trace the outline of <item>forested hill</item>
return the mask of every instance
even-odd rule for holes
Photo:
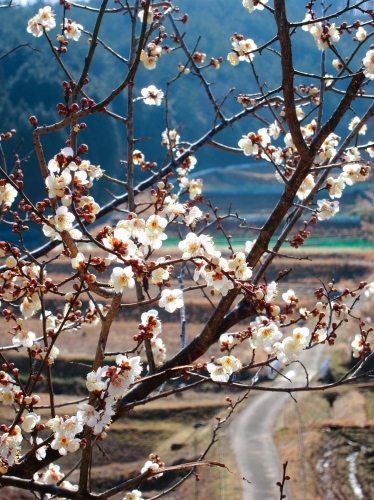
[[[37,3],[27,7],[15,7],[0,10],[0,32],[1,40],[0,57],[21,44],[29,43],[0,60],[0,127],[2,132],[15,128],[17,132],[16,139],[2,145],[10,163],[15,145],[20,139],[24,141],[19,150],[20,156],[25,157],[32,149],[30,115],[36,115],[40,124],[51,124],[59,120],[55,105],[62,101],[62,83],[66,78],[53,56],[44,37],[36,38],[26,32],[27,22],[43,4]],[[231,66],[226,59],[231,48],[230,37],[236,32],[254,40],[259,47],[268,40],[272,20],[266,11],[250,15],[241,5],[241,0],[205,0],[201,1],[179,0],[180,15],[188,11],[190,21],[180,27],[186,32],[185,40],[191,50],[195,47],[209,57],[224,57],[220,70],[206,68],[206,77],[215,96],[221,98],[234,88],[226,102],[226,115],[242,110],[233,97],[240,93],[258,92],[250,64],[242,63],[236,67]],[[169,106],[169,119],[172,127],[179,127],[182,140],[192,142],[210,129],[214,119],[212,109],[197,79],[191,75],[184,75],[170,87]],[[87,118],[88,130],[80,135],[80,140],[88,144],[90,163],[101,165],[110,175],[119,174],[119,160],[126,158],[126,139],[124,127],[102,115]],[[160,133],[165,127],[165,108],[147,105],[140,101],[136,108],[136,137],[148,138],[138,144],[148,160],[162,164],[166,150],[160,146]],[[84,89],[95,101],[99,101],[121,82],[126,74],[126,66],[99,46],[90,74],[90,84]],[[178,62],[187,63],[180,49],[161,58],[155,71],[147,71],[142,66],[136,77],[135,85],[139,96],[141,88],[153,84],[165,90],[165,83],[176,76]],[[100,37],[107,45],[127,58],[128,52],[129,23],[126,15],[105,15]],[[198,162],[194,175],[207,168],[253,162],[243,155],[230,155],[208,146],[197,154]],[[261,81],[269,89],[279,85],[279,56],[264,50],[264,57],[255,56],[254,65]],[[317,68],[321,54],[316,48],[311,36],[305,33],[303,45],[292,47],[297,69],[308,72],[313,67]],[[87,41],[89,35],[84,34],[78,42],[71,41],[63,60],[73,77],[78,79],[88,48]],[[258,129],[261,125],[248,118],[219,137],[219,141],[235,147],[242,134]],[[41,138],[47,161],[64,146],[68,131]],[[95,19],[94,13],[72,7],[68,13],[73,20],[81,23],[88,32],[92,31]],[[304,2],[289,0],[287,6],[291,20],[303,19],[305,11]],[[33,179],[31,196],[38,194],[35,190],[36,157],[32,154],[27,165],[26,180]],[[126,116],[126,93],[109,109]],[[61,21],[62,8],[54,3],[58,25]],[[339,44],[340,53],[345,54],[345,36]],[[332,74],[331,60],[333,56],[327,55],[328,71]],[[50,34],[53,42],[58,31],[56,27]],[[339,98],[331,98],[330,110]],[[98,0],[94,0],[88,5],[99,6]],[[312,83],[304,79],[297,82]],[[100,197],[108,196],[104,192]]]

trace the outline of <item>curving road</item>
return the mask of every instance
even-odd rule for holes
[[[282,467],[272,437],[272,431],[275,420],[281,408],[290,398],[289,393],[282,393],[262,392],[255,396],[245,408],[238,414],[230,428],[231,442],[241,476],[246,478],[250,483],[243,481],[243,500],[274,500],[279,498],[279,487],[275,484],[282,479]],[[293,363],[284,374],[291,379],[292,383],[280,377],[274,383],[274,387],[288,387],[305,385],[305,372],[299,363]],[[321,348],[304,351],[300,357],[307,369],[310,381],[317,372],[323,355],[322,345]],[[290,491],[286,490],[287,499],[292,500]]]

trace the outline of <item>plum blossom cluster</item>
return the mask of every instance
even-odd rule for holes
[[[87,388],[90,392],[101,393],[104,391],[107,395],[111,396],[115,399],[121,398],[126,393],[128,389],[140,375],[142,370],[142,366],[140,356],[129,358],[127,356],[119,354],[116,358],[117,367],[108,367],[110,366],[101,367],[95,372],[94,370],[87,375]]]
[[[216,382],[228,382],[232,374],[239,371],[242,367],[241,363],[238,359],[231,355],[232,356],[225,356],[216,360],[216,362],[207,363],[206,367],[209,373],[212,380]]]
[[[337,198],[341,198],[343,191],[346,186],[351,186],[356,183],[366,181],[371,171],[371,166],[370,162],[366,163],[362,161],[360,152],[358,148],[354,147],[348,150],[347,150],[344,156],[344,162],[342,167],[342,171],[337,177],[329,176],[326,181],[326,185],[330,198],[334,199]],[[355,125],[351,125],[352,129]]]
[[[163,52],[161,44],[156,44],[152,42],[147,45],[147,49],[141,51],[140,59],[143,63],[145,69],[150,70],[155,70],[158,60],[161,56]]]
[[[0,437],[0,455],[1,459],[0,463],[1,471],[2,473],[6,473],[9,466],[12,466],[15,462],[17,457],[21,451],[21,444],[23,439],[22,434],[21,428],[16,424],[11,431],[4,432]]]
[[[317,47],[319,50],[323,50],[329,48],[332,43],[336,43],[340,40],[341,32],[338,28],[336,28],[334,23],[330,24],[321,22],[313,22],[313,15],[309,13],[305,17],[303,22],[308,22],[308,24],[304,24],[302,27],[303,30],[310,33],[313,37]]]
[[[207,369],[212,380],[219,382],[228,382],[232,374],[241,369],[241,362],[230,354],[233,349],[247,338],[252,349],[256,349],[260,347],[271,356],[275,356],[282,364],[287,365],[297,360],[304,349],[326,341],[332,345],[336,336],[334,329],[328,334],[328,322],[325,318],[327,313],[333,322],[347,321],[350,310],[342,300],[351,296],[351,292],[347,290],[338,301],[326,300],[325,304],[318,301],[313,311],[308,311],[304,308],[299,309],[300,319],[307,321],[313,318],[317,320],[314,327],[297,327],[293,329],[292,335],[285,336],[281,330],[288,323],[287,314],[294,314],[299,300],[292,288],[282,294],[282,298],[286,305],[283,310],[273,302],[277,295],[277,287],[275,282],[267,286],[261,285],[253,290],[253,299],[257,300],[257,310],[260,314],[252,321],[247,329],[236,334],[222,334],[219,340],[221,347],[221,351],[228,351],[229,355],[207,364]],[[360,333],[355,339],[352,345],[354,352],[361,354],[370,350],[370,346]],[[363,284],[359,286],[368,294],[374,293],[374,287],[373,283]]]
[[[7,302],[20,300],[19,310],[25,320],[32,316],[40,309],[41,305],[39,294],[45,291],[45,283],[46,275],[41,270],[40,266],[27,261],[19,261],[20,255],[15,247],[12,248],[12,254],[7,256],[8,251],[10,254],[10,246],[4,242],[1,242],[3,256],[6,257],[6,266],[8,269],[0,273],[0,276],[3,281],[0,290],[0,295],[3,300]],[[20,319],[17,328],[22,329],[22,322]]]
[[[28,21],[27,32],[31,34],[36,37],[40,37],[44,31],[48,31],[56,27],[55,15],[50,6],[46,6],[39,9],[38,13]]]
[[[266,128],[260,128],[257,133],[251,132],[241,138],[238,143],[239,148],[243,149],[243,153],[247,156],[258,156],[262,152],[261,148],[266,148],[271,142],[270,137]]]
[[[232,46],[231,52],[229,52],[227,59],[231,65],[236,66],[243,61],[248,62],[248,63],[252,61],[255,55],[254,53],[257,49],[257,45],[255,43],[252,39],[245,39],[241,34],[234,34],[230,39]]]
[[[57,208],[54,216],[50,215],[46,217],[42,227],[44,233],[48,238],[61,240],[61,231],[68,231],[73,239],[79,240],[83,237],[81,231],[72,227],[75,221],[75,217],[68,209],[74,200],[76,204],[76,212],[85,222],[90,223],[94,222],[99,211],[100,207],[88,193],[95,179],[99,179],[103,174],[102,169],[93,165],[87,160],[82,161],[79,157],[75,156],[73,151],[70,147],[66,147],[48,163],[49,176],[46,178],[45,182],[48,193],[49,199],[56,199],[60,200],[62,205]],[[47,207],[52,205],[45,200],[37,205],[39,210],[42,214]]]
[[[293,330],[292,336],[285,337],[282,342],[275,342],[273,346],[278,360],[285,364],[289,364],[297,359],[303,349],[307,344],[310,333],[308,327],[298,327]]]
[[[36,481],[49,485],[59,483],[60,488],[65,488],[72,491],[78,491],[78,486],[73,484],[66,479],[62,479],[64,478],[64,474],[63,474],[59,465],[51,463],[45,471],[40,471],[34,474],[33,479]]]
[[[343,157],[342,171],[338,177],[329,176],[326,182],[326,188],[331,199],[322,199],[317,201],[317,216],[319,220],[325,220],[334,216],[339,210],[339,202],[334,198],[340,198],[345,187],[360,182],[366,181],[371,171],[371,163],[362,161],[360,150],[355,146],[346,151]],[[239,140],[238,145],[246,156],[252,156],[270,161],[279,166],[284,165],[284,177],[292,176],[292,170],[287,170],[285,163],[289,155],[296,151],[290,133],[286,133],[284,139],[286,149],[274,147],[271,143],[271,138],[278,139],[280,132],[279,124],[275,121],[266,128],[259,129],[258,133],[251,132]],[[324,141],[319,150],[318,155],[315,159],[316,164],[327,162],[336,155],[340,137],[335,134],[331,133]],[[308,174],[304,179],[297,192],[297,197],[302,201],[308,198],[315,187],[315,174]],[[302,135],[306,139],[315,134],[316,122],[314,118],[309,124],[301,126]],[[360,122],[360,118],[356,116],[350,122],[348,128],[352,131]],[[299,120],[305,115],[301,107],[297,107],[296,112]],[[368,127],[364,124],[359,129],[358,134],[365,134]],[[278,170],[275,175],[280,182],[284,181]],[[369,147],[366,152],[374,156]]]
[[[146,339],[150,339],[153,357],[154,362],[156,367],[160,367],[165,362],[166,356],[166,347],[164,343],[160,337],[157,336],[162,332],[162,327],[160,319],[158,317],[158,310],[152,309],[147,312],[142,314],[141,318],[141,322],[139,325],[139,331],[138,335],[134,336],[134,340],[139,341]]]
[[[163,15],[163,13],[158,11],[158,8],[156,7],[149,6],[147,18],[147,24],[151,24],[161,19]],[[138,14],[139,19],[143,22],[144,16],[144,10],[140,10]]]
[[[44,33],[56,27],[55,15],[50,6],[46,6],[39,9],[38,13],[28,21],[27,32],[36,37],[40,37]],[[78,41],[81,35],[83,29],[82,25],[75,22],[70,19],[65,18],[63,23],[60,25],[66,38],[71,40]],[[58,39],[59,42],[64,42],[64,36],[59,34]]]
[[[142,368],[140,357],[129,358],[124,355],[116,355],[116,366],[111,367],[107,366],[99,368],[96,372],[90,372],[87,376],[87,388],[90,392],[94,392],[97,398],[95,406],[84,402],[77,405],[77,411],[75,415],[56,416],[50,419],[40,427],[41,416],[33,412],[26,412],[23,417],[21,427],[24,432],[30,433],[37,429],[49,428],[52,432],[51,448],[56,450],[62,455],[76,452],[83,444],[80,436],[85,426],[89,427],[94,435],[99,435],[102,439],[106,435],[105,431],[110,425],[114,411],[113,406],[116,400],[122,397],[128,389],[140,375]],[[0,455],[3,464],[12,465],[20,451],[20,446],[23,438],[20,427],[15,426],[10,433],[5,431],[0,438]],[[12,391],[12,396],[3,396],[3,401],[10,401],[5,404],[10,404],[17,399],[19,403],[28,404],[36,404],[40,399],[36,396],[25,399],[13,381],[4,373],[2,379],[2,394]],[[45,454],[45,447],[39,446],[37,458],[41,460]],[[39,445],[43,441],[38,437],[35,443]],[[7,385],[13,386],[11,390],[6,390]],[[47,478],[44,482],[51,484]]]

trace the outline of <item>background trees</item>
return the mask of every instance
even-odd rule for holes
[[[299,308],[301,298],[292,289],[277,291],[288,272],[273,272],[274,259],[299,259],[289,248],[298,248],[325,220],[336,234],[340,197],[369,176],[373,151],[368,125],[373,113],[371,88],[374,77],[374,58],[370,43],[373,19],[369,1],[345,2],[335,11],[310,1],[305,10],[296,2],[243,2],[243,6],[222,6],[226,21],[232,19],[234,30],[221,29],[216,38],[209,22],[194,26],[193,14],[200,5],[187,6],[191,17],[169,2],[64,4],[53,9],[45,6],[29,8],[26,34],[25,10],[4,6],[1,11],[8,47],[1,59],[6,80],[3,96],[1,195],[4,240],[1,244],[4,335],[1,378],[3,404],[14,408],[12,420],[3,424],[1,440],[2,484],[68,498],[95,498],[89,474],[93,457],[113,423],[143,404],[206,384],[225,384],[248,391],[255,384],[240,378],[250,370],[259,370],[277,360],[285,366],[297,360],[304,350],[319,349],[319,344],[332,345],[347,320],[357,329],[351,345],[359,364],[336,383],[345,384],[366,372],[370,329],[355,312],[359,297],[371,297],[374,285],[361,280],[352,289],[336,290],[333,282],[321,284],[305,307]],[[85,399],[61,412],[56,406],[54,391],[55,363],[69,333],[97,324],[91,366],[87,366]],[[253,219],[245,207],[246,197],[257,195],[246,183],[253,178],[234,170],[242,196],[241,204],[234,198],[232,206],[204,198],[204,183],[198,169],[210,171],[224,186],[231,169],[218,174],[216,166],[231,162],[231,156],[259,163],[262,209]],[[169,471],[155,452],[137,476],[99,495],[103,498],[130,491],[151,477]],[[204,327],[191,338],[185,333],[189,293],[211,305]],[[52,462],[75,452],[79,483],[73,487]],[[180,350],[167,348],[176,327],[165,336],[162,326],[169,314],[180,315]],[[192,471],[200,464],[212,465],[204,454],[197,462],[177,468]],[[108,349],[112,335],[124,339],[116,353]],[[64,256],[66,264],[60,273],[55,264]],[[48,403],[41,405],[39,392],[48,393]],[[216,234],[225,242],[222,248],[213,243]],[[48,406],[49,416],[40,415],[41,406]],[[313,390],[308,383],[292,390]],[[261,22],[262,29],[253,34],[252,26]],[[135,331],[128,322],[131,318],[139,325]],[[20,353],[29,361],[23,370]],[[240,352],[249,346],[252,354]]]

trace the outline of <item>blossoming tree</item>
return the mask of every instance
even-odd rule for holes
[[[46,495],[78,499],[108,498],[123,491],[126,499],[140,498],[141,483],[170,470],[155,453],[145,464],[137,476],[99,495],[90,489],[89,470],[96,443],[110,433],[110,425],[140,405],[203,384],[223,384],[249,390],[252,384],[240,380],[240,373],[255,368],[259,370],[277,359],[285,366],[297,360],[303,350],[320,349],[322,344],[332,346],[341,326],[349,319],[358,329],[351,346],[358,365],[335,386],[355,380],[370,354],[369,328],[352,312],[360,296],[369,297],[374,291],[374,283],[360,282],[355,289],[338,292],[332,283],[317,289],[315,307],[298,309],[298,298],[292,289],[277,298],[278,281],[265,280],[275,257],[287,257],[287,247],[300,248],[309,234],[309,228],[337,215],[340,199],[352,184],[367,180],[374,154],[374,143],[363,140],[374,111],[371,92],[374,75],[374,50],[369,41],[373,35],[374,15],[367,0],[346,0],[338,11],[321,8],[312,0],[306,6],[304,19],[292,20],[284,0],[245,0],[232,2],[239,16],[266,16],[268,41],[260,46],[246,35],[227,33],[227,60],[188,49],[182,31],[189,16],[180,16],[173,2],[146,0],[111,4],[104,0],[98,8],[62,1],[58,7],[42,6],[26,26],[25,36],[44,37],[48,56],[61,75],[64,102],[57,104],[58,121],[40,125],[36,115],[29,118],[34,147],[35,182],[42,184],[45,195],[34,203],[30,186],[23,182],[23,162],[16,152],[10,169],[12,132],[2,131],[3,146],[0,158],[1,262],[2,331],[11,334],[1,345],[0,401],[13,410],[11,425],[0,424],[0,483]],[[207,145],[269,163],[284,190],[261,228],[250,228],[239,215],[212,208],[210,216],[204,213],[202,180],[191,175],[196,163],[195,153]],[[150,71],[148,88],[138,88],[137,74],[157,69],[159,61],[178,49],[182,61],[175,70],[173,85],[186,78],[202,87],[216,118],[195,143],[170,126],[168,101],[171,81],[162,90],[153,85]],[[91,369],[87,369],[87,394],[83,401],[64,409],[61,417],[53,399],[54,362],[66,332],[90,323],[101,324]],[[79,138],[100,112],[112,126],[124,125],[127,156],[116,179],[91,162],[89,148]],[[168,355],[168,338],[162,338],[160,308],[177,317],[184,308],[184,297],[190,293],[219,297],[203,330],[189,343],[184,338],[185,319],[181,313],[182,346],[178,354]],[[219,71],[222,64],[250,66],[257,92],[236,95],[237,112],[227,116],[225,106],[232,92],[220,98],[205,77],[207,67]],[[109,56],[122,59],[127,74],[114,83],[115,89],[98,103],[90,98],[89,78],[94,78],[94,64],[98,47],[103,47]],[[139,326],[130,343],[114,356],[105,350],[115,321],[122,310],[137,309]],[[121,47],[108,47],[100,37],[102,22],[108,16],[123,15],[128,27],[129,54],[121,54]],[[293,62],[293,46],[304,43],[305,37],[312,37],[321,63],[309,73],[300,72]],[[138,105],[165,106],[165,124],[138,131],[133,120]],[[138,136],[150,133],[157,135],[166,154],[160,167],[142,153]],[[64,56],[85,38],[89,40],[87,55],[76,79]],[[104,180],[121,186],[122,192],[102,207],[92,195],[92,188]],[[236,139],[238,148],[222,144],[215,137],[244,118],[248,133]],[[231,220],[257,235],[241,247],[227,235],[224,225]],[[77,454],[78,484],[71,484],[56,462],[66,454]],[[257,71],[256,60],[268,57],[279,82],[270,89]],[[44,155],[43,146],[50,136],[62,130],[70,136],[51,159]],[[71,270],[62,280],[52,278],[47,272],[61,256],[71,261]],[[39,383],[46,378],[49,389],[49,418],[40,415]],[[42,247],[26,247],[23,234],[31,226],[46,239]],[[79,8],[91,11],[93,28],[89,32],[73,18]],[[29,359],[29,372],[21,372],[10,358],[15,349]],[[110,107],[121,93],[126,93],[127,115],[119,117]],[[172,379],[187,377],[196,383],[154,393]],[[212,229],[217,229],[227,240],[229,252],[222,253],[215,245]],[[180,241],[172,251],[163,249],[169,234],[178,235]],[[195,462],[180,467],[189,470],[200,465],[212,465],[204,455]],[[216,343],[223,354],[217,360],[206,353]],[[66,306],[52,311],[48,304],[62,297]],[[240,354],[242,346],[250,344],[253,354],[250,360]],[[326,105],[333,96],[338,104],[326,117]],[[28,325],[31,318],[41,317],[35,332]],[[344,123],[346,136],[337,136],[336,129]],[[187,270],[194,284],[183,287]],[[294,390],[314,390],[312,384]],[[109,218],[120,210],[121,218]],[[360,19],[352,23],[352,13]]]

